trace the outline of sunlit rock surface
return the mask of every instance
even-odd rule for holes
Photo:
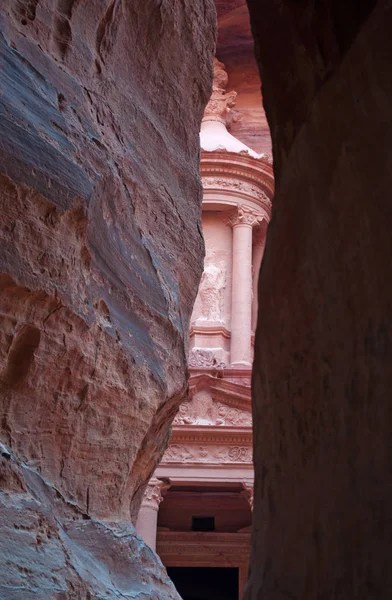
[[[2,523],[9,539],[20,539],[20,549],[6,565],[9,576],[2,597],[37,597],[60,598],[110,597],[86,583],[72,592],[71,575],[67,575],[67,542],[64,537],[94,536],[96,547],[120,544],[117,533],[112,534],[96,519],[126,522],[135,517],[143,486],[166,446],[172,418],[186,391],[186,341],[190,315],[202,269],[204,248],[200,229],[201,189],[199,178],[199,126],[211,88],[215,30],[215,9],[212,1],[176,0],[169,3],[109,0],[48,2],[41,0],[2,0],[0,11],[0,192],[1,214],[0,253],[0,337],[1,440],[25,466],[19,473],[20,486],[14,492],[7,475],[4,501],[10,509]],[[50,559],[58,562],[63,584],[45,596],[40,590],[42,579],[12,577],[22,569],[49,569],[43,555],[32,548],[30,536],[39,535],[41,521],[55,530]],[[47,506],[24,481],[27,468],[57,492],[63,502],[93,520],[77,521],[72,534],[63,533],[63,518],[51,499]],[[29,519],[22,503],[30,505],[32,534],[21,535]],[[139,558],[138,549],[127,552],[128,565]],[[132,566],[123,587],[132,594]],[[167,597],[175,597],[165,582]]]
[[[360,600],[389,600],[392,596],[391,540],[392,470],[391,440],[392,338],[392,251],[390,190],[392,185],[392,95],[390,61],[391,51],[392,13],[389,2],[305,2],[248,0],[260,63],[264,103],[272,132],[276,191],[259,282],[259,321],[256,335],[253,392],[254,418],[255,481],[252,568],[246,600]]]
[[[230,133],[247,146],[253,149],[258,153],[271,153],[271,139],[265,113],[263,109],[260,88],[260,79],[257,65],[254,54],[254,44],[249,21],[249,12],[247,7],[246,0],[215,0],[218,18],[218,33],[217,58],[225,64],[229,80],[228,89],[238,90],[238,97],[230,129]]]

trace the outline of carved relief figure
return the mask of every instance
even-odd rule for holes
[[[223,308],[224,292],[226,280],[226,275],[224,269],[210,262],[206,264],[202,277],[199,291],[199,295],[201,302],[201,319],[211,321],[221,321],[223,318]]]
[[[213,351],[209,349],[197,348],[193,348],[190,353],[189,358],[189,367],[208,367],[225,368],[226,364],[218,359]]]
[[[185,425],[189,424],[198,425],[229,426],[248,427],[252,426],[252,421],[250,412],[245,411],[219,403],[214,402],[208,391],[201,391],[190,401],[184,402],[180,407],[179,412],[174,420],[174,424],[181,425]]]

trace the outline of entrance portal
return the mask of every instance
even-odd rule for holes
[[[239,573],[237,568],[211,567],[168,567],[167,571],[176,588],[183,600],[237,600],[239,592],[238,583]]]

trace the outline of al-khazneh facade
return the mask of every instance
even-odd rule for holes
[[[258,273],[263,255],[273,193],[273,177],[271,159],[266,155],[257,154],[231,135],[227,129],[237,93],[226,91],[227,75],[222,64],[216,60],[213,93],[205,111],[201,131],[201,174],[204,188],[202,221],[206,247],[205,266],[191,322],[189,366],[190,374],[190,398],[181,405],[173,424],[173,433],[170,444],[146,489],[136,528],[148,544],[157,551],[166,566],[236,566],[239,570],[239,593],[241,597],[248,570],[253,497],[252,433],[250,388],[254,330],[256,326]],[[204,525],[209,524],[210,531],[200,531],[200,516]]]

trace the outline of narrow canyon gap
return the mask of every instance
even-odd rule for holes
[[[187,390],[186,369],[189,320],[202,270],[204,248],[200,225],[199,130],[203,111],[211,92],[216,18],[213,0],[174,0],[170,2],[105,0],[80,1],[2,0],[0,12],[0,140],[1,266],[0,307],[1,471],[0,556],[0,597],[9,600],[134,597],[160,599],[178,597],[158,559],[134,534],[133,525],[144,486],[166,446],[172,419]]]
[[[390,1],[334,1],[248,0],[262,83],[263,100],[272,135],[276,192],[259,283],[259,309],[253,380],[255,487],[251,574],[245,596],[247,600],[370,600],[392,598],[391,531],[392,488],[391,483],[391,322],[392,274],[391,270],[392,102],[391,53],[392,10]]]

